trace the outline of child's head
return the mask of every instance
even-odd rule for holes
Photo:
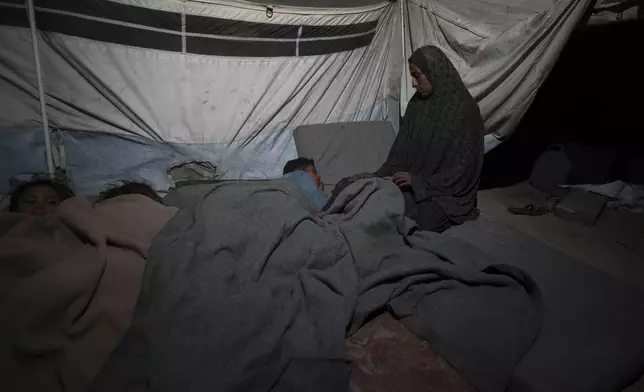
[[[318,187],[321,188],[322,186],[322,181],[316,170],[315,163],[313,159],[303,158],[297,158],[287,162],[283,170],[283,175],[296,171],[304,171],[309,173]]]
[[[57,210],[59,204],[67,198],[74,196],[73,192],[70,188],[63,184],[50,180],[43,179],[24,183],[11,193],[10,200],[9,211],[13,212],[24,213],[37,216],[44,216],[54,214]]]
[[[137,194],[145,196],[163,205],[163,200],[154,190],[150,185],[141,182],[125,181],[121,181],[120,185],[116,184],[111,185],[109,188],[99,194],[98,202],[104,201],[119,196],[129,194]]]

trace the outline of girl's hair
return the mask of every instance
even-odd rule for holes
[[[138,194],[149,197],[151,199],[163,205],[163,200],[154,190],[150,185],[142,182],[126,181],[122,181],[119,183],[110,185],[108,188],[99,194],[98,202],[107,200],[119,196],[129,194]]]
[[[24,183],[20,185],[13,191],[10,194],[9,212],[17,212],[20,198],[28,188],[35,186],[48,186],[54,189],[56,193],[62,201],[71,197],[75,196],[74,192],[66,185],[60,182],[47,179],[41,179]]]

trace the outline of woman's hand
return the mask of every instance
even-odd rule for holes
[[[401,187],[411,186],[412,184],[412,177],[410,173],[406,172],[396,172],[392,177],[393,182],[398,186]]]

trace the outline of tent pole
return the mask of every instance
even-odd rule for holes
[[[41,115],[44,135],[46,152],[48,174],[53,178],[54,174],[54,168],[51,147],[51,137],[46,109],[46,105],[44,87],[42,77],[41,66],[39,54],[38,38],[37,33],[34,7],[33,0],[26,0],[30,27],[31,32],[32,46],[36,68],[37,83],[39,95]]]
[[[403,86],[406,82],[406,76],[407,70],[406,61],[407,63],[405,47],[406,42],[405,37],[405,27],[404,23],[405,15],[405,6],[404,2],[407,0],[399,0],[400,8],[401,41],[402,61],[403,66],[402,69],[401,80],[400,78],[401,83],[399,91],[399,115],[401,119],[404,114],[404,110],[407,106],[403,107],[403,100],[407,101],[406,94],[402,94],[407,91]]]

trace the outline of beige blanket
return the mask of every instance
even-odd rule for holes
[[[72,198],[62,203],[57,216],[43,218],[11,213],[0,213],[0,370],[0,391],[82,391],[88,388],[109,354],[114,349],[129,326],[140,288],[148,250],[154,237],[176,213],[176,208],[165,207],[141,195],[125,195],[94,205],[84,198]]]

